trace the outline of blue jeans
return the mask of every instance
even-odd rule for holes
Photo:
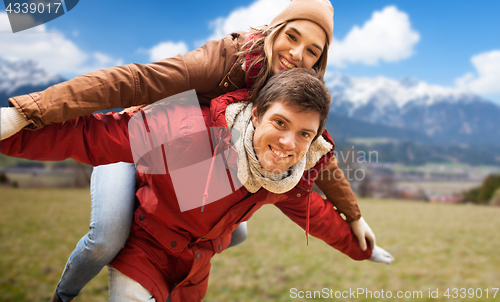
[[[125,244],[129,234],[133,217],[136,186],[136,170],[134,164],[122,162],[94,167],[91,179],[91,215],[89,232],[80,239],[68,260],[56,290],[60,298],[64,301],[69,301],[78,295],[83,287],[100,272],[102,268],[111,262]],[[247,238],[246,222],[242,222],[232,234],[231,247],[241,243]]]
[[[115,163],[94,168],[91,179],[91,198],[92,202],[89,232],[81,238],[68,260],[56,290],[60,298],[64,301],[69,301],[75,297],[88,282],[100,272],[102,268],[111,262],[124,245],[128,237],[133,217],[136,186],[136,170],[134,164],[126,163]]]

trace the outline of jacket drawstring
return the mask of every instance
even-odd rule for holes
[[[310,204],[311,194],[312,190],[308,190],[300,187],[301,186],[297,186],[297,188],[307,192],[307,201],[306,220],[306,225],[305,229],[306,243],[308,246],[308,237],[310,233],[309,231],[310,227]]]
[[[145,113],[143,109],[144,108],[141,108],[139,109],[144,122],[145,128],[147,134],[147,138],[150,142],[151,150],[155,150],[155,148],[152,135],[149,127]],[[165,165],[167,164],[165,163],[164,163]]]
[[[222,141],[223,128],[219,128],[219,133],[218,133],[220,138],[218,144],[214,148],[214,150],[212,156],[211,165],[209,171],[208,177],[203,196],[202,203],[201,213],[203,213],[204,207],[208,198],[208,191],[212,173],[215,160],[217,151]]]
[[[309,228],[310,218],[310,202],[311,194],[308,194],[307,203],[307,208],[306,225],[305,233],[306,237],[306,244],[308,245]]]

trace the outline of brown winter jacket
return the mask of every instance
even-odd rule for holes
[[[100,70],[74,78],[68,81],[52,86],[41,92],[10,98],[9,102],[31,123],[27,128],[35,130],[52,123],[57,123],[105,109],[120,108],[149,104],[188,90],[195,89],[201,104],[210,105],[210,100],[228,92],[245,87],[245,73],[242,67],[244,57],[236,55],[245,39],[245,33],[233,33],[220,40],[209,41],[203,46],[193,51],[157,62],[144,65],[132,64]],[[349,222],[359,219],[361,215],[354,195],[347,180],[342,176],[335,159],[327,165],[328,173],[323,172],[316,182],[318,186],[334,204],[340,212],[344,214]]]

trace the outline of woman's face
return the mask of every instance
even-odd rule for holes
[[[298,67],[305,68],[312,68],[319,59],[326,45],[326,34],[320,26],[313,22],[305,20],[297,20],[287,23],[286,25],[278,35],[273,45],[273,50],[271,66],[274,74],[282,70]]]

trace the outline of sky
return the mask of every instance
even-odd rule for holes
[[[398,1],[376,0],[334,0],[334,40],[330,48],[327,73],[339,72],[355,77],[372,77],[381,76],[397,80],[408,77],[419,79],[430,84],[471,91],[500,104],[500,22],[498,16],[500,1],[488,0],[405,0]],[[80,2],[70,11],[58,18],[40,26],[13,34],[5,10],[0,11],[0,58],[7,60],[32,60],[51,73],[69,78],[102,68],[131,63],[146,64],[195,49],[211,39],[217,39],[230,32],[268,23],[290,0],[196,1],[171,1],[149,0],[138,1],[118,0],[86,0]]]

